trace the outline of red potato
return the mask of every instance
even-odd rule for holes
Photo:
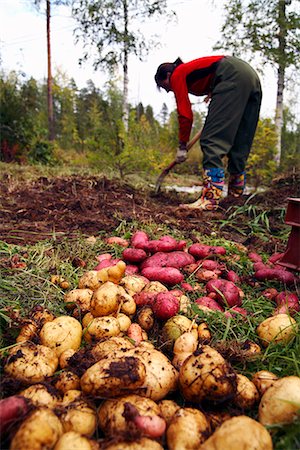
[[[127,336],[131,339],[135,341],[135,346],[138,346],[143,340],[143,330],[140,325],[136,323],[132,323],[129,327],[127,331]]]
[[[8,430],[9,426],[14,424],[15,422],[20,420],[29,410],[29,405],[27,400],[22,396],[18,396],[16,395],[0,400],[0,432],[4,434]]]
[[[247,316],[250,313],[245,309],[244,308],[237,306],[235,306],[230,309],[230,310],[225,312],[224,315],[227,317],[235,317],[239,315]]]
[[[154,414],[150,415],[141,415],[136,407],[132,403],[126,402],[124,405],[124,411],[123,415],[126,421],[130,421],[134,423],[138,430],[142,432],[143,435],[150,437],[155,439],[161,437],[165,433],[166,427],[166,422],[163,418],[158,415]]]
[[[217,296],[216,298],[219,303],[223,306],[233,307],[234,306],[241,306],[242,303],[239,289],[233,282],[221,279],[211,280],[207,283],[206,288],[207,292],[215,292]]]
[[[179,299],[169,292],[162,292],[158,293],[151,306],[151,307],[156,318],[163,320],[167,320],[175,315],[179,312],[179,308],[180,304]]]
[[[115,266],[117,263],[121,261],[120,257],[115,259],[104,259],[100,262],[99,263],[93,270],[100,271],[101,269]]]
[[[220,268],[220,265],[218,261],[208,259],[200,262],[199,266],[204,269],[211,270],[213,271]]]
[[[256,262],[263,262],[262,257],[258,254],[255,252],[252,252],[248,253],[248,256],[251,261],[255,263]]]
[[[177,269],[173,267],[147,267],[142,270],[142,275],[149,279],[151,281],[158,281],[164,284],[172,286],[176,284],[180,284],[184,279],[184,278],[181,272]]]
[[[142,249],[131,248],[127,248],[122,252],[122,256],[125,261],[125,262],[134,263],[140,263],[146,259],[147,257],[147,253]]]
[[[235,272],[233,270],[229,270],[226,274],[226,278],[227,280],[232,282],[235,283],[239,283],[241,281],[239,275]]]
[[[185,241],[180,241],[180,243],[174,238],[170,236],[162,236],[160,239],[156,240],[152,240],[148,242],[147,248],[150,253],[165,252],[170,252],[178,250],[179,248],[181,249],[185,247]]]
[[[126,267],[125,271],[125,275],[133,275],[138,273],[139,271],[139,267],[135,265],[131,264],[127,264]]]
[[[268,299],[271,300],[276,299],[274,298],[278,295],[278,291],[274,288],[268,288],[266,289],[262,292],[262,294],[263,296]]]
[[[213,246],[202,244],[197,243],[193,244],[189,247],[188,252],[195,257],[195,258],[200,259],[206,258],[213,255],[224,255],[226,254],[226,250],[224,247],[220,246]]]
[[[218,278],[218,274],[214,271],[205,269],[199,269],[195,274],[195,276],[198,281],[205,282],[209,281],[213,279],[217,279]]]
[[[180,285],[183,290],[186,291],[190,292],[194,291],[194,290],[193,286],[189,283],[185,282],[182,282]]]
[[[106,238],[105,241],[107,244],[114,245],[118,245],[123,247],[127,247],[129,246],[129,242],[125,239],[116,236],[113,236]]]
[[[267,265],[262,262],[256,262],[253,264],[253,268],[256,273],[259,270],[263,270],[267,269],[266,270],[270,269],[270,266]]]
[[[159,292],[149,292],[141,291],[143,292],[138,293],[133,296],[135,302],[137,306],[144,306],[149,305],[151,306],[155,299],[158,293]]]
[[[143,269],[147,267],[173,267],[179,269],[184,267],[195,262],[194,257],[186,252],[182,251],[164,252],[160,251],[149,257],[142,263],[141,268]]]
[[[217,310],[223,312],[224,310],[224,308],[215,300],[210,297],[208,297],[204,296],[195,300],[195,303],[201,306],[204,306],[210,309],[215,311]]]
[[[131,239],[131,246],[134,248],[140,249],[144,249],[147,247],[149,240],[149,236],[143,231],[136,231],[133,235]]]
[[[274,312],[274,314],[279,314],[284,313],[289,314],[294,314],[300,311],[300,306],[299,299],[296,294],[294,294],[290,292],[281,292],[275,297],[275,301],[277,305],[277,307]]]
[[[276,264],[282,257],[284,253],[274,253],[268,260],[268,262],[272,264]]]
[[[104,260],[108,260],[112,259],[112,255],[108,253],[103,253],[105,254],[101,254],[97,256],[97,259],[99,263],[103,261]]]
[[[290,285],[296,282],[297,281],[297,277],[292,273],[286,270],[282,269],[267,268],[265,269],[261,269],[257,271],[256,271],[254,275],[256,279],[260,281],[269,280],[276,280],[288,285]]]

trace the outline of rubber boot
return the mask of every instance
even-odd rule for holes
[[[232,174],[229,176],[228,189],[228,196],[232,196],[236,198],[240,197],[243,193],[246,185],[246,174],[247,173],[243,172],[239,174]]]
[[[211,168],[204,171],[203,183],[203,187],[201,196],[195,203],[181,205],[182,207],[191,209],[206,210],[211,211],[217,209],[221,198],[224,185],[224,170],[220,168]]]

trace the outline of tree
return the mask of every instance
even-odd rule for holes
[[[52,141],[55,139],[54,123],[53,102],[53,81],[52,77],[51,48],[51,4],[58,5],[66,5],[70,2],[67,0],[51,0],[46,0],[46,29],[47,51],[47,95],[48,117],[48,126],[49,140]],[[39,8],[42,0],[34,0],[34,4]]]
[[[151,48],[156,45],[153,39],[147,41],[140,31],[135,25],[138,19],[144,19],[159,16],[170,17],[166,12],[167,4],[167,0],[116,0],[113,2],[110,0],[73,0],[73,14],[79,25],[76,30],[76,40],[83,40],[86,49],[80,63],[92,57],[94,58],[93,65],[96,71],[100,65],[112,73],[121,64],[123,71],[123,116],[125,128],[128,128],[129,109],[128,100],[128,63],[129,55],[132,54],[136,56],[141,60],[145,57]],[[93,49],[96,49],[96,53],[91,55],[88,45]]]
[[[252,56],[259,55],[262,59],[263,64],[270,63],[276,68],[277,74],[277,89],[275,123],[277,138],[277,149],[275,157],[276,166],[280,165],[281,157],[281,140],[283,121],[283,97],[287,76],[287,69],[294,67],[296,69],[300,67],[299,48],[300,50],[300,37],[299,33],[300,25],[300,16],[296,9],[297,0],[227,0],[225,4],[225,9],[227,13],[222,29],[223,38],[216,44],[215,49],[223,49],[232,51],[238,56],[244,53]]]

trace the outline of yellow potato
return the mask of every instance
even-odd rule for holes
[[[165,398],[167,394],[173,391],[177,388],[178,372],[165,355],[161,352],[155,349],[148,348],[145,346],[140,345],[134,349],[127,351],[126,355],[137,357],[142,361],[146,368],[146,374],[144,382],[142,386],[144,396],[148,397],[155,401]]]
[[[180,407],[175,401],[171,400],[162,400],[158,402],[158,405],[160,409],[162,417],[164,418],[168,426],[171,421],[174,415],[179,408],[180,410]]]
[[[259,400],[259,393],[254,383],[245,376],[241,374],[237,374],[236,378],[237,382],[237,391],[235,395],[233,400],[236,405],[243,410],[247,409],[251,409]]]
[[[171,420],[166,433],[167,442],[169,450],[183,450],[198,449],[200,445],[204,442],[210,430],[210,426],[208,421],[205,416],[200,410],[192,408],[179,408]]]
[[[41,407],[29,415],[22,424],[11,441],[10,450],[41,450],[53,448],[61,435],[63,434],[63,428],[61,422],[51,409],[43,407]]]
[[[64,394],[65,393],[70,390],[76,390],[80,389],[80,379],[77,375],[70,371],[62,371],[56,376],[54,385],[57,390]]]
[[[160,407],[151,399],[134,394],[130,395],[124,396],[117,399],[110,399],[103,402],[98,409],[98,414],[99,426],[106,436],[113,436],[118,433],[125,435],[130,431],[132,424],[126,420],[123,414],[124,412],[124,404],[129,403],[135,407],[140,415],[147,416],[160,415]]]
[[[272,425],[284,423],[291,423],[295,418],[300,416],[299,412],[300,402],[300,377],[294,376],[288,376],[277,380],[268,388],[262,397],[259,406],[259,421],[264,425]]]
[[[242,415],[240,416],[234,417],[227,420],[197,449],[202,450],[272,450],[273,446],[271,436],[264,426],[263,426],[258,422],[247,416]]]
[[[58,366],[58,358],[54,350],[43,345],[38,345],[28,342],[18,345],[11,349],[4,368],[4,371],[11,376],[27,384],[39,383],[54,374]]]
[[[119,336],[114,336],[97,343],[92,347],[91,352],[93,356],[97,361],[106,357],[110,355],[116,351],[125,352],[130,349],[134,349],[134,344],[127,338]]]
[[[121,292],[120,287],[112,282],[107,281],[94,291],[91,301],[90,310],[91,314],[95,317],[107,316],[116,312],[119,310],[121,301]]]
[[[75,401],[71,403],[66,406],[66,411],[61,414],[60,419],[63,426],[64,432],[74,431],[86,436],[91,437],[94,433],[96,429],[97,425],[97,416],[96,411],[92,408],[84,401],[80,399],[76,399]]]
[[[50,322],[45,323],[41,330],[40,335],[41,340],[42,344],[53,349],[56,353],[58,357],[66,350],[71,349],[78,350],[81,344],[82,334],[82,327],[79,321],[72,317],[68,316],[60,316]]]
[[[268,318],[261,323],[257,328],[257,333],[261,341],[264,346],[268,346],[270,342],[279,343],[284,343],[288,342],[293,339],[296,334],[298,330],[298,327],[295,319],[286,314],[278,314]]]
[[[144,437],[140,438],[133,441],[120,440],[116,443],[105,445],[105,450],[163,450],[163,448],[157,441]]]
[[[117,318],[113,316],[105,316],[99,317],[94,318],[84,330],[83,335],[84,339],[89,343],[95,343],[101,339],[114,336],[118,336],[121,332],[120,328],[120,324]]]
[[[64,302],[66,303],[66,307],[69,309],[73,309],[77,306],[80,308],[81,312],[86,312],[90,310],[91,300],[93,294],[93,290],[89,289],[73,289],[64,295]]]
[[[26,390],[21,391],[19,395],[21,395],[27,398],[36,406],[46,406],[50,408],[56,407],[60,400],[62,399],[50,391],[54,389],[49,386],[48,390],[47,385],[43,384],[34,384],[25,389]]]
[[[185,399],[194,403],[198,403],[205,399],[215,401],[220,401],[234,395],[236,391],[236,376],[234,371],[221,354],[211,347],[207,345],[200,345],[199,349],[185,360],[182,365],[179,372],[179,383],[181,391]]]
[[[102,359],[91,367],[89,367],[81,378],[81,388],[84,393],[104,397],[109,397],[114,398],[126,393],[134,392],[138,388],[142,386],[145,380],[146,374],[146,368],[140,358],[125,354],[124,355],[120,352],[117,352],[108,358]]]
[[[128,275],[124,277],[123,277],[119,284],[125,289],[128,294],[132,296],[136,293],[137,293],[141,292],[148,282],[145,278],[140,276],[141,275]]]
[[[72,431],[70,431],[63,434],[55,445],[54,450],[93,450],[100,449],[96,441],[93,441],[86,437],[81,435],[82,434]]]
[[[252,377],[252,382],[254,383],[260,394],[262,396],[268,388],[274,384],[274,381],[278,379],[278,378],[274,373],[267,371],[262,370],[255,373]]]

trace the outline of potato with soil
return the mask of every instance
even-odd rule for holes
[[[117,442],[109,444],[105,444],[104,450],[163,450],[163,447],[157,441],[150,439],[146,437],[141,437],[143,438],[127,441],[129,440],[118,440]]]
[[[198,349],[183,362],[179,372],[179,383],[180,389],[185,399],[190,402],[197,403],[206,400],[217,402],[232,398],[236,392],[236,374],[229,364],[221,355],[218,351],[207,345],[200,345]]]
[[[128,338],[120,336],[114,336],[103,340],[97,343],[92,347],[91,352],[92,356],[98,361],[110,355],[114,352],[118,351],[124,353],[128,350],[134,348],[134,345]]]
[[[234,417],[227,420],[197,449],[202,450],[239,450],[243,449],[248,450],[273,450],[272,438],[266,428],[258,422],[247,416],[242,415],[240,416]]]
[[[41,407],[29,415],[22,424],[12,439],[10,447],[10,450],[41,450],[50,449],[54,447],[59,438],[63,433],[63,428],[61,422],[51,409],[45,407]]]
[[[81,313],[85,313],[89,311],[90,311],[91,301],[93,295],[93,291],[90,289],[73,289],[64,295],[64,301],[66,304],[67,309],[73,309],[79,306]]]
[[[252,381],[255,385],[258,391],[261,396],[265,393],[266,390],[274,384],[274,381],[278,379],[278,378],[274,373],[267,371],[262,370],[255,373],[252,377]]]
[[[89,406],[86,402],[81,399],[78,399],[71,403],[67,403],[65,409],[60,416],[60,420],[62,424],[64,432],[73,431],[89,437],[93,435],[96,429],[97,425],[97,415],[95,410]],[[64,403],[60,404],[63,408]]]
[[[294,376],[288,376],[277,380],[268,388],[262,397],[259,406],[259,422],[266,426],[287,423],[292,423],[295,418],[300,417],[300,377]]]
[[[166,321],[162,329],[160,337],[160,344],[164,351],[172,351],[174,343],[179,336],[185,332],[189,331],[192,327],[192,321],[183,315],[175,315]]]
[[[161,414],[159,406],[151,399],[135,394],[124,396],[117,399],[108,399],[101,404],[98,410],[98,416],[99,426],[106,436],[113,436],[119,433],[124,436],[132,429],[133,423],[128,416],[126,418],[125,409],[126,405],[130,405],[134,406],[139,414],[143,416],[153,417]],[[138,430],[138,428],[134,427]]]
[[[101,317],[97,317],[92,320],[84,330],[83,333],[84,340],[89,343],[95,343],[103,338],[107,338],[120,335],[121,331],[120,327],[120,323],[116,317],[112,316],[105,316]]]
[[[257,328],[257,333],[261,341],[264,346],[268,346],[271,342],[276,343],[286,343],[292,340],[295,336],[298,330],[297,322],[293,318],[286,314],[279,314],[268,318],[261,322]]]
[[[96,441],[94,441],[84,436],[79,433],[72,431],[70,431],[65,433],[60,437],[55,446],[53,450],[99,450],[99,446]]]
[[[46,406],[50,408],[55,408],[61,400],[60,396],[51,385],[42,384],[38,383],[39,384],[34,384],[30,386],[24,390],[20,392],[20,396],[21,395],[30,400],[33,405],[38,406]]]
[[[4,367],[4,372],[14,378],[27,384],[39,383],[43,381],[54,374],[58,366],[58,358],[54,350],[43,345],[36,345],[30,342],[26,342],[26,343],[15,346],[10,351]]]
[[[144,396],[148,397],[155,401],[165,398],[167,394],[177,389],[178,373],[169,360],[163,353],[153,348],[154,349],[143,348],[141,345],[127,352],[128,355],[140,358],[144,365],[146,370],[146,374],[144,382],[141,387]]]
[[[57,390],[63,394],[70,390],[76,390],[80,389],[80,379],[77,375],[70,371],[60,371],[54,380],[54,385]]]
[[[73,317],[67,316],[60,316],[50,322],[45,323],[40,332],[41,343],[46,346],[53,349],[57,355],[59,357],[64,351],[69,349],[78,350],[81,344],[82,334],[82,327],[79,321]]]
[[[243,410],[250,410],[259,400],[259,393],[254,383],[245,376],[241,374],[237,374],[236,378],[237,382],[237,389],[236,394],[233,400],[234,404]]]
[[[210,430],[209,422],[205,416],[200,410],[193,408],[180,408],[174,415],[169,424],[166,434],[167,442],[169,450],[197,450],[199,447],[205,440],[209,434]]]
[[[91,314],[95,317],[100,317],[109,315],[114,313],[118,311],[120,307],[121,299],[121,292],[120,287],[112,282],[106,282],[94,291],[91,301],[90,310]],[[125,294],[125,290],[123,293]]]
[[[133,295],[142,291],[149,281],[145,278],[139,275],[128,275],[124,277],[123,277],[119,284],[119,285],[123,287],[129,295],[133,296]]]
[[[144,364],[140,358],[119,352],[115,352],[114,354],[111,354],[109,358],[102,359],[95,364],[88,368],[81,378],[81,388],[84,393],[98,396],[115,398],[125,393],[133,392],[139,388],[144,384],[146,377],[146,369]]]

